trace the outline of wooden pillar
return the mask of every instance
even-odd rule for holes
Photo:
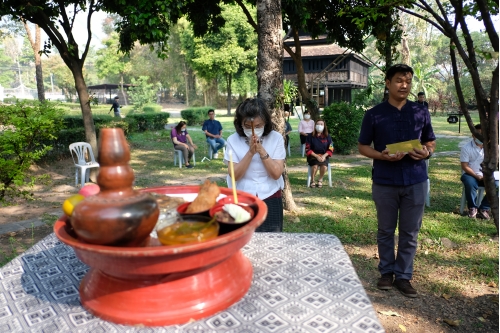
[[[328,94],[328,87],[325,83],[324,88],[324,107],[327,107],[329,105]]]

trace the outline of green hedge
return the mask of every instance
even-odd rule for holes
[[[152,113],[136,114],[132,114],[128,115],[125,119],[129,124],[129,128],[130,132],[143,132],[149,130],[159,130],[164,129],[164,126],[168,123],[168,119],[170,116],[170,114],[166,112],[162,112],[160,113]]]
[[[204,120],[208,119],[208,110],[213,109],[215,108],[208,106],[204,106],[206,107],[194,107],[186,109],[181,111],[181,116],[186,122],[188,126],[201,125],[203,124]]]
[[[122,128],[126,137],[135,132],[143,132],[149,130],[159,130],[163,129],[168,120],[170,113],[154,113],[129,115],[125,118],[119,119],[113,116],[103,115],[93,115],[97,138],[99,138],[99,132],[101,128]],[[47,153],[44,159],[49,160],[61,159],[69,156],[69,144],[76,142],[86,142],[82,116],[63,116],[64,129],[60,131],[57,140],[51,140],[44,143],[53,147],[51,151]]]
[[[146,113],[161,112],[162,108],[161,105],[155,104],[148,104],[144,105],[142,110]]]
[[[322,117],[325,121],[334,144],[335,151],[341,154],[350,154],[356,147],[363,117],[365,112],[363,108],[355,105],[343,102],[339,103],[333,104],[325,108],[322,114]]]

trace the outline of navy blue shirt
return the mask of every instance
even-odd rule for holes
[[[401,111],[387,102],[382,103],[367,111],[364,116],[358,141],[361,145],[369,145],[373,142],[374,149],[380,152],[386,149],[385,145],[410,140],[419,139],[421,143],[435,141],[435,137],[431,123],[430,114],[425,106],[407,100],[407,103],[402,107]],[[374,159],[373,163],[372,178],[374,183],[385,185],[394,185],[396,186],[417,184],[428,179],[425,160],[414,161],[409,155],[405,155],[401,160],[396,162]]]
[[[202,127],[202,131],[208,130],[207,131],[210,133],[214,135],[219,135],[223,128],[220,122],[216,120],[212,120],[208,119],[209,120],[205,120]],[[210,136],[206,135],[207,138]]]

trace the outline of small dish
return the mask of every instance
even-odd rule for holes
[[[185,215],[181,220],[158,231],[158,240],[164,245],[180,245],[204,242],[216,238],[218,235],[219,229],[219,225],[213,218],[197,215]]]
[[[177,207],[177,211],[181,216],[188,215],[198,215],[210,217],[209,212],[209,210],[207,210],[199,212],[194,212],[186,213],[186,211],[191,202],[187,202],[182,204]]]
[[[245,225],[250,222],[253,218],[255,213],[253,209],[249,206],[244,204],[238,205],[249,213],[250,217],[247,221],[238,223],[225,221],[222,221],[216,218],[216,214],[221,211],[222,211],[225,204],[219,203],[212,207],[209,212],[211,217],[215,218],[220,225],[219,230],[219,235],[225,234],[235,230]]]
[[[238,205],[248,205],[246,206],[253,204],[253,203],[252,199],[243,195],[239,195],[238,198]],[[217,201],[217,204],[231,204],[235,203],[234,201],[234,197],[232,196],[225,196]]]

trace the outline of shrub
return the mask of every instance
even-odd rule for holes
[[[26,182],[26,172],[33,163],[37,161],[49,151],[53,148],[49,145],[46,145],[43,141],[55,139],[63,127],[63,123],[62,119],[63,111],[55,107],[53,103],[48,102],[29,105],[23,102],[19,102],[13,105],[0,105],[0,123],[2,127],[0,130],[0,200],[3,200],[7,191],[12,192],[14,196],[29,196],[28,192],[20,189],[24,184],[32,185],[34,181],[33,177],[30,182]]]
[[[155,113],[133,114],[129,114],[124,120],[129,124],[129,128],[130,132],[143,132],[147,130],[160,130],[165,128],[163,127],[167,124],[170,114],[166,112],[159,113]]]
[[[181,116],[186,122],[188,126],[201,125],[203,124],[204,120],[208,119],[208,110],[213,109],[215,108],[208,106],[204,107],[194,107],[186,109],[181,111]]]
[[[154,104],[148,104],[143,106],[142,111],[146,113],[161,112],[162,107],[160,106],[162,105]]]
[[[365,112],[363,108],[343,102],[330,105],[324,109],[322,116],[326,123],[334,144],[336,151],[341,154],[349,154],[356,147],[362,120]]]
[[[133,86],[129,88],[128,92],[133,102],[134,106],[134,110],[137,111],[142,110],[143,106],[147,104],[151,104],[156,98],[156,93],[157,89],[155,89],[155,84],[151,83],[148,83],[150,77],[146,76],[140,76],[138,80],[133,79],[135,78],[130,79]]]

